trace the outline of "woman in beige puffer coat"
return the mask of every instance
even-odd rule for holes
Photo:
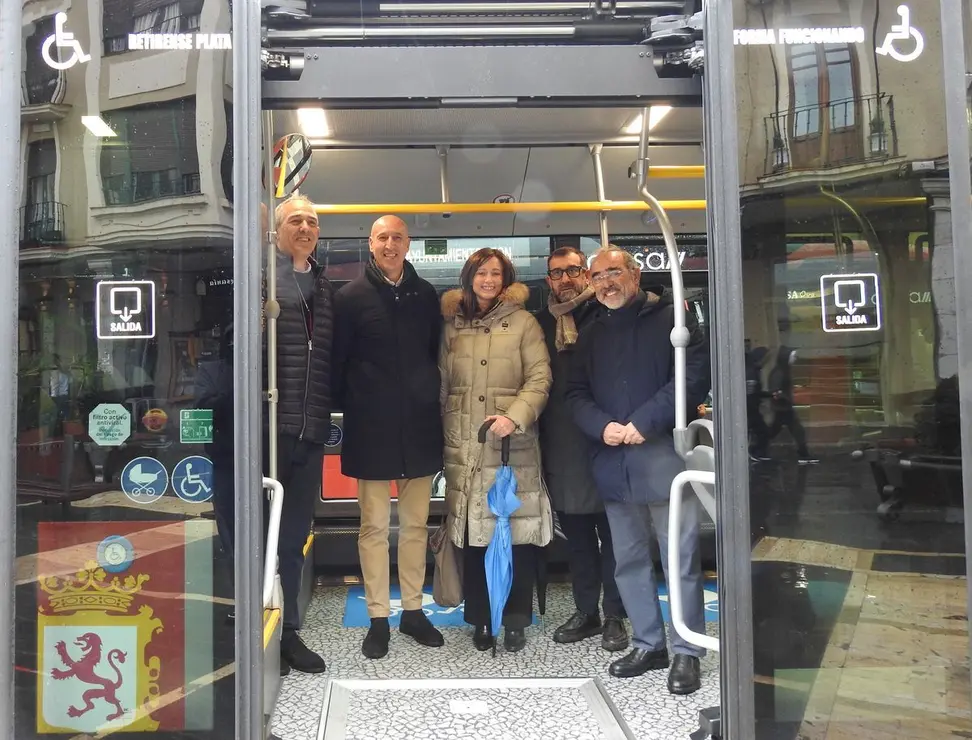
[[[515,281],[515,273],[509,258],[499,250],[482,249],[471,255],[461,273],[461,288],[444,293],[441,301],[445,324],[439,359],[442,387],[446,491],[450,535],[456,546],[463,548],[465,621],[475,626],[474,643],[481,651],[493,645],[484,559],[496,522],[486,498],[500,464],[501,437],[510,436],[510,461],[517,483],[517,498],[522,503],[510,519],[513,548],[513,583],[503,616],[506,649],[514,653],[525,646],[524,630],[532,621],[536,548],[549,544],[553,530],[551,507],[541,473],[537,420],[545,406],[551,383],[550,361],[541,327],[525,307],[530,289]],[[478,443],[478,431],[485,421],[493,422],[485,446]]]

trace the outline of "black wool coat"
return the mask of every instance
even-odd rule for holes
[[[556,511],[568,514],[591,514],[603,511],[603,505],[591,472],[590,449],[591,444],[574,420],[566,396],[568,376],[576,345],[569,346],[558,353],[555,342],[556,318],[545,308],[535,315],[543,331],[550,359],[553,378],[548,402],[539,420],[540,442],[544,477]],[[572,311],[578,332],[584,330],[598,314],[600,306],[596,299],[592,298]]]
[[[335,297],[334,376],[333,384],[336,407],[344,412],[344,435],[341,454],[343,475],[362,480],[393,480],[432,476],[443,469],[443,432],[439,400],[440,380],[437,357],[443,323],[434,286],[418,276],[412,265],[406,262],[402,282],[396,287],[387,282],[372,259],[363,274],[339,290]]]

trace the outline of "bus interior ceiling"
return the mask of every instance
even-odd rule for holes
[[[503,108],[371,109],[324,110],[329,134],[325,140],[309,136],[314,147],[312,168],[300,191],[319,204],[437,204],[443,202],[442,168],[444,163],[448,201],[457,203],[534,202],[597,201],[591,145],[600,144],[606,200],[639,201],[635,180],[629,177],[628,170],[637,157],[637,135],[624,133],[640,120],[641,108]],[[599,233],[597,212],[408,214],[405,218],[413,237],[532,237]],[[701,109],[674,109],[665,114],[651,133],[650,165],[703,165]],[[347,215],[323,214],[321,225],[322,239],[366,238],[376,214]],[[704,199],[704,186],[702,178],[652,178],[651,189],[660,200]],[[611,234],[659,233],[656,225],[645,226],[645,211],[614,211],[607,215]],[[705,233],[705,210],[682,210],[669,213],[677,233]],[[295,110],[274,110],[274,138],[302,130]]]

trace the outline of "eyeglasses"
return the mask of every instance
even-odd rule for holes
[[[620,268],[612,268],[601,272],[599,272],[591,276],[591,283],[598,284],[609,279],[614,280],[620,277],[624,272],[624,270]]]
[[[565,272],[571,278],[577,278],[582,274],[583,268],[579,266],[570,266],[567,268],[555,268],[548,271],[548,276],[553,280],[560,280]]]

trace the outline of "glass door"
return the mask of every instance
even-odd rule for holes
[[[175,0],[143,4],[134,0],[89,0],[61,6],[22,5],[23,71],[16,83],[23,86],[20,128],[23,157],[20,183],[16,421],[15,716],[17,739],[150,731],[160,737],[225,738],[236,721],[233,538],[234,458],[250,451],[234,449],[233,356],[234,283],[233,74],[230,0]]]
[[[739,494],[748,511],[751,558],[742,591],[752,593],[752,650],[739,656],[755,673],[741,691],[754,693],[755,726],[748,738],[934,737],[967,732],[969,707],[967,539],[968,462],[961,440],[969,425],[959,404],[969,313],[961,297],[969,222],[968,155],[965,122],[950,106],[957,70],[962,69],[960,3],[798,2],[771,5],[731,3],[735,70],[731,84],[737,112],[738,176],[730,186],[739,199],[740,247],[733,270],[740,270],[741,285],[717,281],[716,291],[735,291],[742,303],[742,326],[733,350],[746,358],[748,477]],[[802,132],[776,122],[811,105],[820,109],[811,118],[840,133],[845,143],[810,152]],[[853,127],[836,106],[833,90],[837,68],[848,56],[839,109],[854,112]],[[721,442],[730,457],[743,443],[743,436]]]

